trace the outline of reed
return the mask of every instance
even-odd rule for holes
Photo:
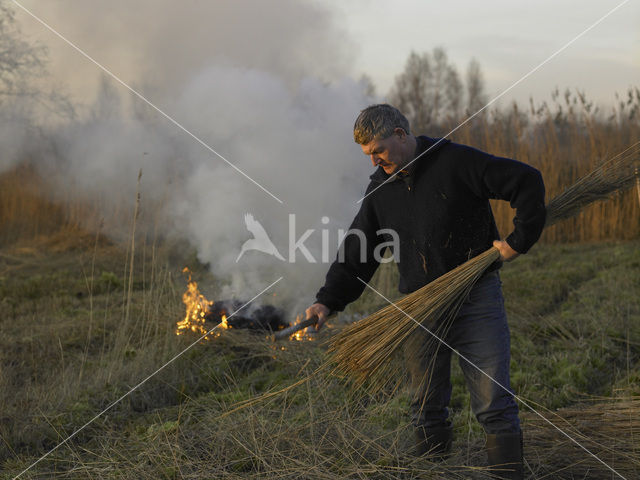
[[[546,226],[553,225],[559,221],[575,216],[586,206],[597,201],[607,199],[612,195],[632,187],[638,178],[640,165],[640,141],[618,155],[581,178],[549,202],[547,206],[547,213]]]
[[[624,396],[594,399],[586,399],[583,403],[553,411],[546,412],[549,417],[601,459],[606,459],[625,478],[637,478],[640,471],[640,459],[638,455],[638,436],[640,432],[640,418],[637,413],[640,406],[640,396]],[[571,461],[575,454],[576,446],[547,423],[536,416],[525,414],[523,420],[527,426],[525,441],[528,449],[535,451],[537,456],[546,460],[535,467],[535,478],[552,477],[558,474],[558,465],[563,465],[564,478],[611,478],[611,472],[606,470],[595,458],[587,456]]]
[[[555,95],[551,101],[537,102],[532,101],[530,110],[514,105],[497,108],[477,117],[450,136],[453,141],[474,147],[502,157],[513,158],[532,165],[542,172],[549,199],[557,196],[575,179],[584,176],[598,166],[605,159],[633,144],[640,139],[640,91],[635,87],[628,92],[631,103],[617,106],[612,111],[599,109],[579,92],[566,92],[562,95]],[[637,193],[630,190],[610,201],[597,203],[584,208],[579,215],[545,229],[538,243],[595,242],[606,240],[636,240],[640,234],[640,206]],[[513,211],[507,202],[491,201],[499,232],[506,234],[512,227]],[[447,125],[446,132],[455,127],[458,123]]]
[[[380,391],[385,385],[398,380],[403,369],[392,358],[414,335],[415,330],[421,328],[429,333],[429,342],[440,342],[454,319],[472,287],[490,265],[499,259],[500,255],[496,248],[492,247],[485,252],[471,259],[416,291],[349,326],[333,338],[329,348],[329,362],[335,363],[335,371],[350,376],[358,387],[365,384],[372,392]],[[640,141],[581,178],[547,204],[547,226],[576,215],[582,208],[596,201],[608,198],[634,185],[640,156]]]

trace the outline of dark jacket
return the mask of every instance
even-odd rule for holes
[[[347,235],[341,247],[344,251],[343,261],[336,260],[329,268],[325,284],[317,293],[316,300],[332,310],[339,311],[360,296],[365,286],[357,277],[368,283],[379,264],[375,259],[374,251],[381,243],[391,241],[391,236],[376,233],[381,229],[393,229],[399,235],[399,251],[394,252],[400,273],[399,290],[402,294],[413,292],[452,269],[491,247],[494,239],[500,239],[488,199],[506,199],[515,210],[514,230],[505,240],[518,253],[526,253],[539,238],[545,223],[544,185],[539,171],[529,165],[510,159],[497,157],[467,146],[421,136],[417,138],[416,156],[433,147],[410,166],[408,176],[397,176],[383,185],[389,177],[381,167],[373,174],[360,209],[349,229],[360,229],[366,237],[366,262],[361,262],[361,243],[357,235]]]

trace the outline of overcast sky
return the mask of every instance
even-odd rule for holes
[[[420,52],[442,45],[462,72],[473,56],[479,61],[483,69],[489,93],[497,95],[620,4],[622,0],[537,0],[533,2],[506,0],[455,0],[444,2],[409,0],[392,2],[385,0],[328,0],[357,46],[354,67],[370,74],[382,95],[388,91],[396,74],[402,70],[408,53],[412,50]],[[611,103],[615,91],[622,93],[631,85],[640,85],[640,0],[630,0],[514,89],[504,98],[526,100],[531,95],[538,99],[548,99],[552,88],[581,88],[594,100]]]
[[[417,0],[285,0],[258,2],[250,0],[201,2],[196,0],[157,4],[143,0],[104,3],[98,0],[19,0],[27,7],[127,81],[141,83],[153,80],[140,66],[146,67],[152,51],[156,62],[162,59],[162,48],[168,52],[167,61],[176,61],[162,74],[195,68],[179,60],[207,57],[207,43],[216,54],[209,62],[220,62],[224,51],[236,58],[223,60],[259,69],[269,62],[271,71],[282,70],[284,75],[308,75],[333,80],[346,76],[359,77],[363,72],[371,77],[380,95],[386,94],[411,51],[424,52],[441,45],[463,74],[470,59],[475,57],[482,66],[489,95],[496,96],[617,6],[623,0],[539,0],[532,2],[505,0],[455,0],[444,2]],[[630,0],[506,95],[502,103],[512,99],[527,102],[530,95],[539,100],[548,99],[553,88],[579,88],[587,93],[588,98],[604,103],[612,103],[615,92],[623,93],[632,85],[640,85],[640,0]],[[80,98],[94,94],[99,71],[84,58],[19,10],[18,18],[29,36],[40,41],[49,48],[53,75]],[[277,53],[287,41],[300,42],[295,59]]]

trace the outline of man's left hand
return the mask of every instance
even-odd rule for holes
[[[503,262],[507,262],[511,261],[521,254],[516,251],[505,241],[495,240],[492,245],[499,250],[501,259]]]

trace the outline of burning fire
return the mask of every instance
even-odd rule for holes
[[[182,270],[187,276],[187,288],[182,297],[186,310],[184,319],[176,323],[176,335],[180,335],[190,331],[203,336],[212,329],[206,323],[219,320],[219,324],[212,333],[203,337],[207,340],[221,335],[221,330],[231,329],[232,325],[228,323],[226,312],[227,308],[224,302],[218,304],[215,309],[211,307],[215,304],[200,293],[197,283],[192,280],[191,273],[187,267]],[[312,327],[294,332],[289,338],[290,341],[310,341],[315,340]],[[261,317],[245,319],[241,317],[236,317],[233,327],[243,329],[242,322],[249,323],[249,328],[255,328],[255,323],[261,324],[258,322],[266,317]],[[306,318],[302,315],[297,315],[295,323],[299,323]],[[276,326],[266,324],[262,329],[268,331]],[[285,346],[280,348],[284,350]]]
[[[204,334],[208,331],[205,327],[205,317],[207,312],[214,302],[207,300],[205,296],[200,293],[196,282],[192,280],[190,270],[185,267],[182,272],[188,275],[187,291],[183,295],[182,300],[186,307],[186,313],[184,319],[177,323],[176,335],[180,335],[187,331]],[[221,322],[218,328],[227,329],[231,327],[227,324],[227,316],[223,314]],[[216,336],[220,335],[219,331]],[[210,339],[207,335],[206,339]]]
[[[289,340],[302,341],[312,341],[316,339],[312,334],[307,332],[312,331],[314,327],[309,327],[298,331],[293,334],[289,337]],[[305,316],[301,315],[297,315],[295,323],[299,323],[305,319]]]

